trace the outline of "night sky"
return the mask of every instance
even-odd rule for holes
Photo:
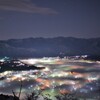
[[[19,38],[38,37],[54,37],[61,36],[70,37],[89,38],[100,37],[100,0],[0,0],[0,40],[14,38]]]

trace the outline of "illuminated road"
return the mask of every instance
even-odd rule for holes
[[[95,100],[100,100],[100,94],[99,96],[100,90],[100,62],[96,62],[80,60],[72,60],[56,58],[42,58],[40,59],[21,59],[22,62],[29,64],[33,64],[39,67],[45,67],[45,69],[41,70],[20,71],[15,71],[17,72],[11,71],[6,71],[0,74],[1,79],[0,80],[0,93],[3,93],[12,94],[12,90],[13,90],[17,93],[19,92],[20,82],[22,79],[23,90],[22,88],[22,93],[29,93],[33,91],[38,91],[42,90],[43,94],[48,93],[52,94],[53,91],[53,95],[56,95],[60,93],[64,94],[65,93],[75,93],[75,96],[79,98],[91,98]]]

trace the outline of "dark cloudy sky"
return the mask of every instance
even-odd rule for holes
[[[55,37],[59,36],[72,37],[89,38],[94,37],[100,37],[100,0],[0,0],[0,39],[18,38],[37,37]]]

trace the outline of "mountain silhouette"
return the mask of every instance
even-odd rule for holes
[[[52,57],[57,56],[65,56],[82,55],[96,55],[100,56],[100,38],[95,38],[85,39],[81,38],[67,37],[61,37],[49,38],[45,38],[39,37],[41,38],[33,38],[17,39],[1,40],[0,43],[0,56],[3,57],[1,56],[17,57],[42,57],[47,56],[51,57],[52,55]]]

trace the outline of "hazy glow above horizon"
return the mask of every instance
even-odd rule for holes
[[[19,38],[38,37],[56,37],[60,36],[69,37],[90,38],[96,37],[100,37],[100,19],[99,21],[100,15],[100,0],[59,0],[61,1],[55,0],[48,0],[50,1],[44,0],[42,1],[40,0],[0,0],[0,40],[7,39],[15,38],[19,39]]]

